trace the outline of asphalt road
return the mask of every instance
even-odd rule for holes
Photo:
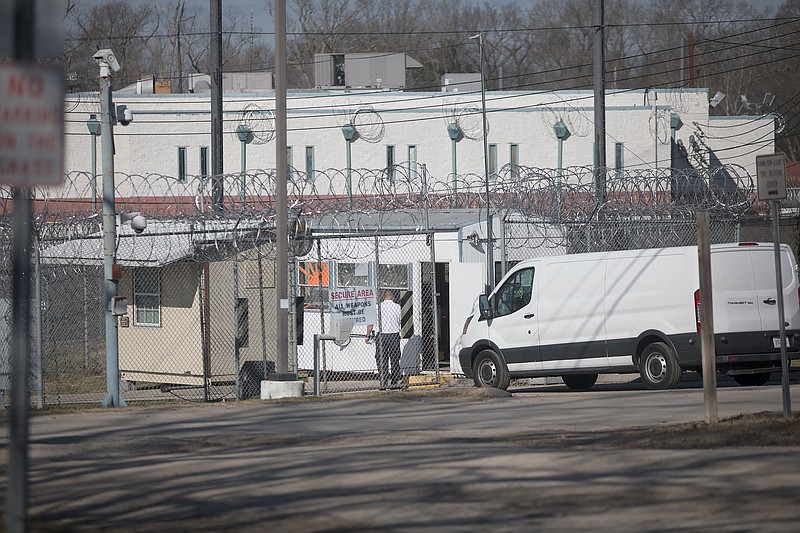
[[[800,455],[797,448],[727,448],[706,450],[628,449],[569,445],[572,437],[590,432],[599,440],[624,428],[653,426],[704,420],[703,391],[690,381],[675,391],[646,391],[636,382],[601,383],[588,392],[573,392],[560,385],[519,387],[509,396],[489,395],[470,387],[453,387],[432,391],[389,392],[339,399],[234,403],[38,414],[31,418],[30,514],[34,531],[67,524],[71,530],[174,531],[493,531],[796,531],[800,498]],[[718,397],[720,417],[783,409],[780,383],[758,388],[720,387]],[[4,418],[0,440],[7,459],[7,422]],[[800,385],[792,385],[793,399],[800,393]],[[5,466],[0,483],[6,489]]]

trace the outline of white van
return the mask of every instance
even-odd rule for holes
[[[459,361],[466,376],[480,386],[507,389],[511,378],[561,376],[567,386],[581,391],[592,387],[600,373],[638,372],[648,389],[674,388],[684,370],[701,371],[700,311],[698,254],[697,247],[666,248],[581,254],[526,260],[514,266],[489,296],[481,295],[478,308],[464,325]],[[773,245],[768,243],[713,244],[711,251],[714,322],[717,370],[731,375],[740,385],[763,385],[772,371],[780,368],[780,347]],[[790,359],[800,358],[800,309],[797,264],[790,247],[781,244],[781,260],[788,354]]]

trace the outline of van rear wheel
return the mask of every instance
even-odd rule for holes
[[[505,363],[499,355],[491,350],[485,350],[479,353],[473,364],[473,378],[475,385],[479,387],[494,388],[506,390],[510,383],[510,377]]]
[[[675,355],[670,347],[666,344],[662,342],[656,342],[648,345],[643,351],[639,360],[639,369],[642,380],[644,384],[648,389],[655,390],[661,390],[674,388],[680,379],[682,374],[682,370]]]
[[[562,380],[567,387],[574,390],[589,390],[596,382],[599,374],[568,374],[562,376]]]

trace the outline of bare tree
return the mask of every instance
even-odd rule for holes
[[[113,49],[122,68],[114,77],[114,85],[125,85],[153,71],[154,63],[151,56],[146,52],[148,42],[158,32],[159,26],[157,12],[151,4],[139,3],[131,3],[118,0],[90,7],[75,5],[69,10],[68,17],[65,62],[65,69],[79,73],[79,87],[83,90],[91,90],[96,88],[97,66],[92,57],[98,49],[109,48]]]

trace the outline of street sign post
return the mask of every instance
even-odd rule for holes
[[[786,164],[785,155],[780,153],[756,157],[758,200],[770,201],[772,214],[774,255],[776,276],[776,286],[778,309],[779,337],[781,346],[783,412],[784,417],[791,417],[791,406],[788,363],[785,328],[785,316],[780,251],[779,219],[780,211],[780,200],[787,198],[786,183]]]
[[[0,65],[0,183],[22,187],[58,185],[64,181],[63,165],[64,139],[63,100],[63,76],[60,71],[39,66],[26,64],[5,63]]]
[[[758,199],[764,201],[781,200],[787,197],[785,168],[786,164],[785,155],[781,153],[775,154],[756,156],[757,184]]]

